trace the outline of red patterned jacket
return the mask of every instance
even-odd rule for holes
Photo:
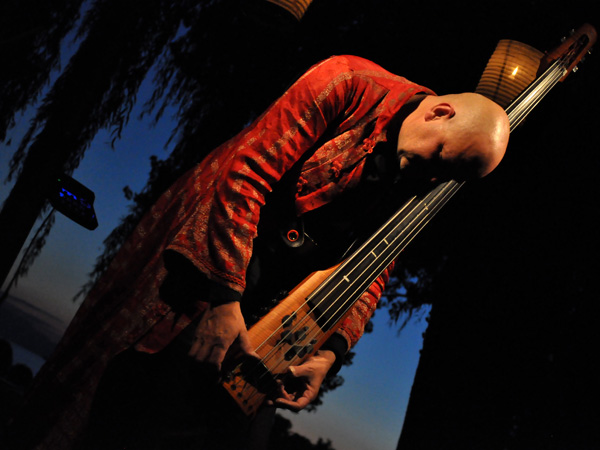
[[[299,160],[304,160],[297,182],[296,211],[302,214],[326,204],[347,190],[357,187],[364,167],[365,156],[379,143],[387,140],[386,132],[391,120],[407,100],[417,93],[433,93],[427,89],[386,71],[374,63],[355,56],[337,56],[315,65],[294,84],[251,125],[216,149],[197,166],[182,177],[163,195],[141,222],[83,303],[51,358],[36,378],[36,391],[45,395],[32,397],[26,409],[27,423],[47,424],[44,442],[39,448],[66,449],[84,421],[98,382],[109,360],[120,351],[132,346],[138,350],[152,353],[160,350],[207,307],[202,298],[193,299],[189,315],[176,314],[159,296],[159,288],[168,274],[162,257],[166,249],[184,256],[209,279],[239,293],[245,289],[245,272],[252,254],[252,247],[265,197],[279,179]],[[358,340],[377,303],[389,275],[386,270],[362,297],[339,330],[351,347]]]
[[[328,203],[347,190],[356,188],[360,180],[366,156],[377,143],[387,139],[386,130],[392,118],[407,100],[417,93],[431,91],[390,73],[370,61],[354,56],[337,56],[324,61],[314,66],[248,128],[218,148],[201,164],[180,181],[173,190],[173,201],[180,202],[179,211],[181,219],[167,248],[185,256],[206,276],[239,292],[245,288],[245,272],[252,254],[252,247],[265,198],[277,181],[301,158],[306,158],[297,181],[296,210],[298,216]],[[363,296],[340,329],[351,347],[358,340],[377,303],[389,274],[386,270]],[[148,338],[145,343],[137,346],[152,351],[158,342]]]

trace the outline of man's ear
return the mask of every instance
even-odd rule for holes
[[[431,107],[427,112],[425,118],[426,122],[427,121],[442,119],[449,119],[455,116],[455,112],[454,107],[448,103],[438,103]]]

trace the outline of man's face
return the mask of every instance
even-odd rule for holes
[[[437,166],[440,162],[444,144],[439,133],[432,130],[428,133],[416,126],[409,129],[410,133],[406,133],[407,127],[403,129],[399,136],[397,149],[400,167],[403,178],[416,181],[429,181],[433,178],[437,178]]]
[[[406,180],[420,182],[437,182],[452,179],[462,180],[476,177],[483,164],[483,157],[480,150],[482,144],[479,137],[455,132],[448,121],[439,120],[426,122],[409,122],[403,125],[398,140],[397,150],[402,177]]]

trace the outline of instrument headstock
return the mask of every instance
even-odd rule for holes
[[[586,23],[581,26],[576,30],[572,31],[571,35],[564,38],[561,44],[553,50],[545,54],[541,61],[538,75],[542,73],[552,64],[557,60],[562,60],[562,65],[567,70],[559,81],[564,81],[568,74],[577,70],[577,65],[584,60],[586,55],[590,52],[592,47],[595,43],[597,38],[597,33],[595,28],[591,25]]]

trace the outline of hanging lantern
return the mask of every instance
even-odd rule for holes
[[[312,0],[266,0],[269,2],[277,5],[283,8],[292,14],[297,20],[301,20],[307,9],[312,2]]]
[[[493,100],[505,108],[536,78],[540,62],[544,54],[534,48],[520,42],[512,40],[501,40],[489,60],[475,91]]]

